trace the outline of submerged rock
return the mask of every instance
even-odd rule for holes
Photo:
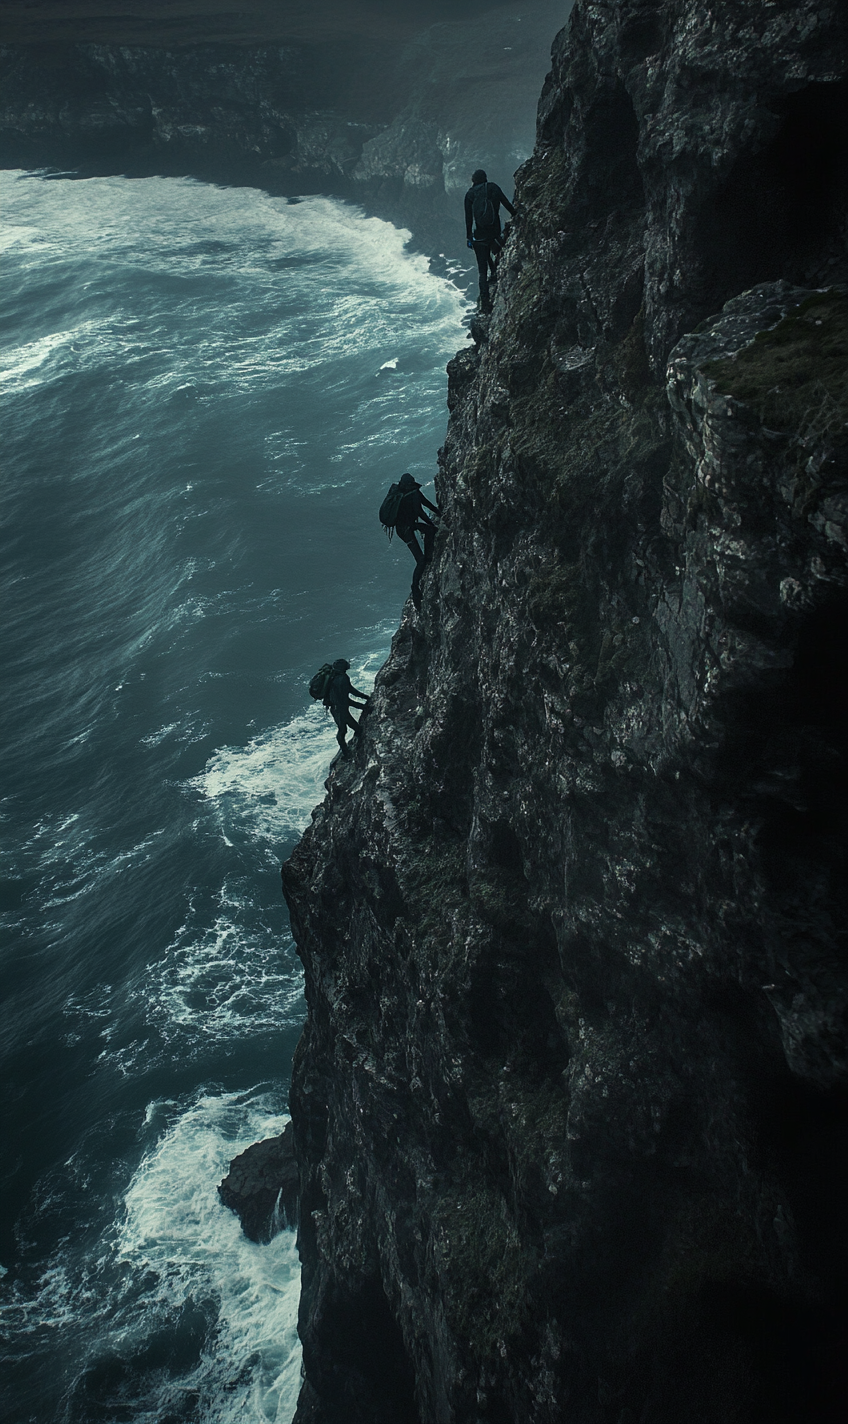
[[[628,1],[613,7],[578,3],[541,101],[538,150],[518,176],[522,216],[505,251],[493,313],[449,367],[450,422],[436,485],[444,517],[419,616],[404,618],[377,682],[355,769],[337,775],[283,873],[310,1006],[293,1073],[292,1110],[301,1176],[302,1333],[306,1380],[297,1424],[465,1421],[626,1424],[828,1421],[840,1378],[848,1249],[842,1202],[847,1148],[845,881],[848,416],[844,380],[846,188],[837,156],[844,152],[845,30],[835,5],[730,3],[721,9]]]
[[[290,1122],[279,1137],[264,1140],[247,1148],[230,1163],[230,1170],[218,1187],[222,1202],[239,1216],[244,1232],[250,1239],[259,1243],[266,1242],[287,1226],[296,1228],[298,1216],[298,1168],[294,1153],[294,1140],[292,1126]]]

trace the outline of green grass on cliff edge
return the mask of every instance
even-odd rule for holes
[[[812,295],[772,329],[759,333],[738,355],[706,363],[703,371],[723,394],[728,394],[751,407],[771,430],[792,431],[802,440],[823,438],[836,442],[848,438],[848,294],[836,288]]]

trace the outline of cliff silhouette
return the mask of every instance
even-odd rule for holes
[[[325,800],[283,871],[310,1013],[295,1062],[291,1107],[300,1172],[301,1328],[306,1376],[296,1424],[433,1424],[437,1421],[627,1424],[835,1421],[844,1409],[846,1086],[845,835],[848,461],[845,26],[836,5],[672,1],[599,6],[577,1],[541,98],[536,151],[516,176],[523,212],[508,241],[493,313],[449,366],[450,421],[436,483],[444,519],[419,616],[409,602],[377,685],[356,759],[332,771]]]

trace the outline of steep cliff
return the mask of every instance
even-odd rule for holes
[[[651,1424],[828,1421],[843,1417],[848,1127],[845,924],[846,658],[848,623],[848,301],[846,297],[846,33],[836,3],[578,1],[541,99],[537,151],[518,176],[523,215],[506,248],[494,311],[449,367],[450,423],[436,481],[444,519],[419,616],[407,603],[354,759],[331,772],[326,798],[283,873],[306,979],[309,1016],[296,1059],[291,1106],[301,1174],[303,1388],[297,1424],[525,1424]]]

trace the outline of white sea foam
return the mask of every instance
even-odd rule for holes
[[[183,1043],[236,1040],[277,1030],[302,1018],[302,982],[288,942],[270,933],[258,904],[256,880],[229,877],[216,897],[217,911],[210,920],[208,908],[191,909],[165,950],[150,964],[133,992],[148,1021],[155,1024],[166,1042],[178,1035]],[[223,747],[213,755],[202,774],[188,783],[214,811],[225,844],[251,842],[277,871],[280,849],[300,837],[322,792],[336,748],[335,725],[320,704],[314,704],[288,723],[259,733],[244,747]],[[349,672],[356,687],[369,692],[389,635],[389,625],[372,631],[374,651],[357,659]],[[115,1054],[108,1043],[103,1052],[120,1072],[133,1072],[140,1046],[132,1044]]]
[[[176,1034],[186,1046],[194,1039],[208,1047],[210,1039],[242,1041],[247,1034],[254,1037],[300,1021],[303,1017],[301,979],[291,955],[289,940],[270,933],[255,905],[256,885],[246,886],[242,895],[229,890],[226,881],[218,897],[219,912],[210,925],[203,916],[189,915],[161,956],[148,968],[135,993],[148,1019],[157,1025],[167,1042]]]
[[[202,1306],[209,1324],[199,1350],[174,1377],[153,1366],[135,1382],[132,1417],[143,1424],[156,1424],[188,1389],[198,1396],[198,1418],[208,1424],[290,1424],[300,1385],[300,1348],[296,1332],[300,1274],[293,1232],[283,1231],[267,1245],[255,1245],[244,1236],[238,1218],[222,1204],[216,1190],[232,1159],[253,1142],[279,1134],[287,1120],[263,1095],[203,1093],[186,1106],[160,1101],[148,1104],[142,1135],[160,1134],[130,1180],[118,1220],[100,1242],[97,1252],[80,1261],[71,1239],[61,1243],[33,1290],[16,1283],[0,1305],[0,1326],[14,1343],[5,1358],[22,1360],[37,1351],[61,1352],[64,1340],[75,1338],[75,1419],[83,1418],[86,1373],[100,1361],[143,1359],[146,1344],[172,1328],[181,1311]],[[64,1167],[73,1177],[78,1167],[73,1158]],[[106,1418],[98,1398],[97,1418]]]
[[[180,729],[180,724],[175,722],[170,722],[141,738],[141,744],[150,747],[155,747],[159,745],[167,738],[177,733]],[[114,690],[120,690],[119,687]]]
[[[4,251],[12,247],[20,245],[30,248],[43,248],[47,246],[33,228],[22,225],[4,223],[0,222],[0,251]]]
[[[213,1338],[189,1379],[181,1382],[200,1391],[202,1419],[211,1424],[250,1421],[287,1424],[293,1415],[300,1384],[300,1349],[296,1331],[300,1271],[292,1232],[283,1232],[267,1245],[259,1246],[246,1239],[236,1217],[221,1204],[216,1189],[232,1158],[252,1142],[281,1132],[287,1118],[271,1114],[262,1100],[246,1101],[242,1095],[202,1096],[179,1116],[140,1166],[125,1196],[126,1215],[118,1236],[117,1257],[136,1277],[150,1271],[156,1282],[146,1307],[151,1313],[211,1294],[219,1308]]]
[[[128,341],[124,317],[110,310],[84,329],[45,336],[10,354],[7,381],[13,386],[44,361],[57,344],[79,343],[73,355],[77,367],[146,366],[145,385],[154,396],[192,390],[205,399],[204,380],[217,381],[223,365],[230,390],[276,385],[283,377],[331,366],[370,351],[376,356],[396,341],[398,326],[414,308],[417,339],[422,342],[443,330],[446,346],[452,346],[466,300],[450,281],[432,276],[426,257],[406,251],[410,234],[335,198],[310,195],[297,204],[254,190],[218,188],[188,179],[147,178],[130,182],[120,177],[53,181],[51,189],[67,186],[74,200],[45,209],[37,184],[30,187],[24,175],[5,174],[0,183],[14,185],[15,214],[20,220],[32,211],[32,227],[19,220],[7,233],[8,245],[39,241],[39,270],[65,260],[70,246],[96,279],[106,252],[112,268],[123,266],[130,281],[135,273],[164,274],[183,283],[169,299],[186,307],[186,339],[175,340],[171,330],[167,360],[163,360],[155,304]],[[192,316],[196,298],[191,284],[199,279],[220,284],[222,315],[205,334],[198,334]],[[310,269],[310,257],[321,262],[321,283]],[[303,304],[309,319],[298,322],[292,311]]]
[[[83,338],[93,329],[93,323],[87,322],[78,327],[58,332],[54,332],[31,342],[4,351],[0,357],[0,383],[17,386],[23,388],[33,382],[23,382],[21,378],[41,368],[57,350],[73,346],[74,342]]]
[[[248,824],[254,837],[271,842],[288,842],[298,837],[308,822],[311,811],[322,795],[322,785],[336,749],[335,725],[318,703],[283,726],[261,733],[242,748],[223,748],[213,755],[204,773],[192,783],[216,806],[224,833],[235,818],[243,825]]]
[[[338,750],[335,724],[319,702],[286,724],[260,733],[244,747],[224,747],[215,753],[202,774],[189,783],[216,806],[224,836],[232,835],[236,824],[255,838],[276,845],[298,838],[308,824],[313,809],[323,796],[323,786],[332,760]],[[387,647],[390,624],[373,631],[374,652],[360,657],[350,670],[351,681],[363,692],[369,693]]]

